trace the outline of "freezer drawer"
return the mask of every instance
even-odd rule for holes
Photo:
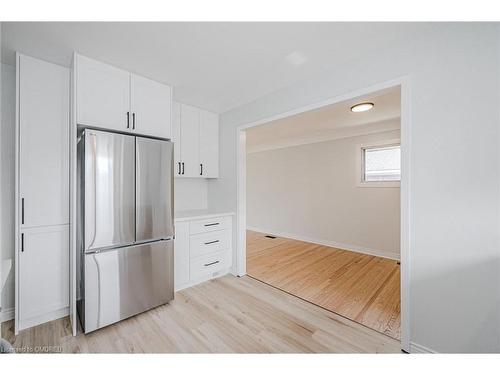
[[[85,288],[83,306],[84,314],[81,318],[85,333],[92,331],[166,303],[174,298],[174,272],[173,241],[169,240],[111,250],[99,253],[85,254],[85,269],[84,282]]]

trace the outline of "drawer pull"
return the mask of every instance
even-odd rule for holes
[[[219,261],[215,261],[210,263],[204,264],[205,267],[213,265],[219,263]]]
[[[214,244],[214,243],[218,243],[219,241],[220,240],[215,240],[213,241],[206,242],[203,244],[207,245]]]
[[[205,227],[218,225],[221,223],[216,222],[218,223],[213,223],[203,225],[205,226]]]

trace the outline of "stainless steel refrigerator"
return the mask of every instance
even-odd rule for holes
[[[173,143],[163,140],[84,129],[78,144],[78,215],[79,219],[77,245],[80,249],[79,270],[78,310],[83,329],[86,333],[166,303],[174,298],[173,211]]]

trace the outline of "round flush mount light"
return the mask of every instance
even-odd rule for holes
[[[359,103],[351,107],[351,112],[356,112],[354,113],[360,112],[364,112],[370,110],[374,107],[374,103],[369,102],[365,102],[363,103]]]

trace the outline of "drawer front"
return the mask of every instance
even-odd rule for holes
[[[231,231],[227,229],[226,230],[216,231],[205,233],[198,234],[190,236],[190,257],[193,258],[221,251],[230,249],[231,245]]]
[[[190,234],[196,234],[209,232],[222,230],[231,228],[231,217],[228,216],[224,217],[220,217],[205,219],[198,220],[194,220],[190,222]]]
[[[226,250],[221,252],[215,253],[204,257],[200,257],[191,261],[190,268],[190,277],[191,281],[197,280],[201,278],[213,275],[213,274],[222,270],[227,267],[227,259]]]

